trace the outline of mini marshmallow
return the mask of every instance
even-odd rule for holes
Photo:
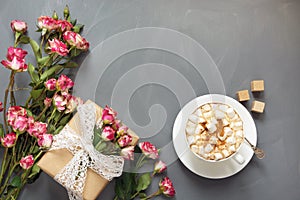
[[[199,149],[200,148],[196,145],[191,145],[191,148],[192,152],[197,153],[198,153]]]
[[[214,136],[211,136],[209,140],[209,143],[212,144],[217,144],[218,138]]]
[[[236,140],[232,135],[230,138],[229,136],[226,140],[227,143],[232,145],[235,144],[236,144]]]
[[[226,132],[223,131],[223,132],[219,132],[217,135],[220,140],[223,141],[225,140],[227,136]],[[222,133],[223,135],[220,134]]]
[[[206,121],[203,117],[199,117],[199,123],[204,124],[202,123],[206,123]]]
[[[195,124],[197,124],[199,121],[199,117],[193,114],[189,116],[189,120]]]
[[[235,132],[235,135],[242,138],[243,136],[243,131],[241,130],[239,130]]]
[[[217,110],[215,112],[215,117],[218,119],[224,119],[225,117],[225,113],[221,111]]]
[[[202,109],[207,112],[208,111],[212,110],[211,109],[211,106],[208,104],[204,104],[206,105],[202,106]]]
[[[224,127],[223,130],[226,135],[232,135],[233,133],[232,129],[229,127]]]
[[[229,118],[233,118],[235,116],[235,112],[233,108],[232,109],[231,107],[227,109],[226,112],[226,113]]]
[[[226,157],[230,156],[229,155],[229,154],[228,150],[222,150],[223,155]]]
[[[194,134],[195,132],[195,128],[193,127],[186,127],[186,133],[190,135]]]
[[[194,136],[190,136],[186,139],[188,140],[188,144],[190,145],[195,143],[196,141]]]
[[[223,126],[228,126],[229,124],[228,120],[225,118],[223,119],[222,120]]]
[[[234,129],[237,130],[241,130],[243,128],[243,124],[242,121],[237,121],[239,122],[235,122],[234,125]]]
[[[196,135],[197,134],[200,134],[201,133],[205,130],[201,124],[198,124],[195,130]]]
[[[196,124],[188,120],[187,125],[185,126],[189,127],[193,127],[195,129],[196,128]]]
[[[218,120],[217,122],[216,118],[212,117],[210,122],[213,124],[216,124],[214,125],[218,124]]]
[[[236,150],[236,149],[235,145],[231,145],[229,148],[229,149],[231,152],[235,152]]]
[[[228,108],[228,106],[223,104],[221,105],[219,105],[218,109],[221,111],[226,112]]]
[[[204,151],[207,153],[211,152],[213,150],[213,146],[211,144],[207,144],[205,147]]]
[[[201,137],[202,136],[197,134],[195,137],[195,140],[198,141],[202,139]]]
[[[208,120],[209,119],[213,116],[213,112],[211,111],[203,113],[204,118]]]
[[[211,123],[207,123],[206,126],[206,127],[210,133],[214,133],[217,129],[216,125]]]
[[[194,113],[194,115],[198,115],[196,116],[200,117],[202,116],[202,111],[199,109],[197,109]]]
[[[223,158],[223,155],[220,153],[216,153],[214,154],[215,160],[219,160]]]

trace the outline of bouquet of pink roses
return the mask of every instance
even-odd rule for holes
[[[66,68],[72,68],[78,66],[72,59],[78,56],[81,52],[89,50],[89,43],[79,33],[84,25],[76,24],[76,20],[71,19],[68,7],[66,6],[63,19],[59,19],[55,11],[52,17],[46,16],[42,16],[37,19],[38,32],[41,32],[41,41],[38,43],[26,35],[27,29],[27,24],[19,20],[12,20],[11,27],[14,34],[14,45],[8,48],[6,58],[0,62],[5,67],[11,71],[9,83],[5,92],[4,101],[0,103],[0,112],[3,112],[4,121],[0,125],[0,134],[1,146],[4,150],[3,158],[1,163],[0,180],[0,199],[17,199],[18,195],[25,184],[33,182],[38,176],[40,170],[36,163],[46,149],[50,147],[52,142],[52,135],[59,133],[72,116],[72,112],[76,109],[77,105],[82,103],[81,99],[72,95],[71,90],[74,84],[72,80],[61,72]],[[31,89],[28,98],[26,102],[19,102],[15,97],[15,74],[27,71],[31,79],[30,85]],[[29,53],[20,47],[27,44],[29,44],[35,57],[35,63],[26,63],[26,55]]]

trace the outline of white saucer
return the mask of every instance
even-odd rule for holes
[[[232,106],[240,116],[243,122],[244,126],[244,130],[245,136],[252,144],[256,145],[257,141],[257,136],[256,127],[252,117],[248,111],[244,106],[234,99],[230,97],[218,94],[210,94],[198,97],[186,104],[178,114],[175,121],[173,129],[173,142],[175,150],[179,158],[186,167],[191,171],[200,176],[208,178],[215,179],[225,178],[233,175],[237,173],[243,169],[247,165],[251,159],[253,155],[253,151],[250,147],[246,142],[242,143],[240,148],[239,153],[243,157],[245,161],[240,165],[234,158],[230,158],[226,160],[218,162],[207,162],[198,158],[193,152],[191,152],[187,144],[185,136],[185,129],[186,123],[190,114],[194,112],[195,109],[202,105],[206,103],[212,102],[219,103],[224,103]]]

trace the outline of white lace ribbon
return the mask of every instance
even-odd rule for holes
[[[96,106],[91,103],[78,106],[77,108],[79,116],[75,121],[76,129],[80,130],[80,134],[74,131],[70,126],[66,125],[61,132],[53,137],[53,142],[50,151],[60,149],[66,148],[74,155],[70,162],[53,178],[68,190],[69,199],[74,200],[83,199],[83,190],[85,185],[85,181],[87,173],[87,168],[90,168],[97,173],[109,181],[113,178],[121,175],[124,163],[124,159],[120,156],[110,155],[104,155],[98,152],[94,147],[92,143],[93,141],[94,132],[93,132],[96,120]]]

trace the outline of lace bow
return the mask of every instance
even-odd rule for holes
[[[87,172],[87,168],[90,168],[97,173],[109,181],[113,178],[121,175],[124,163],[123,157],[111,155],[103,155],[96,150],[92,144],[94,132],[93,132],[96,120],[96,109],[94,104],[84,104],[77,107],[79,117],[75,118],[76,129],[80,130],[80,134],[74,131],[70,126],[66,125],[61,132],[53,137],[53,143],[50,151],[60,149],[66,148],[74,155],[70,162],[53,178],[68,190],[69,199],[74,200],[84,199],[82,196]]]

